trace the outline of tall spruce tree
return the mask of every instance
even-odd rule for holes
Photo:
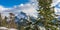
[[[57,25],[58,27],[57,21],[55,24],[51,21],[56,20],[57,20],[55,17],[54,11],[54,7],[51,7],[52,0],[38,0],[39,10],[38,9],[39,15],[38,21],[34,24],[38,24],[36,23],[41,22],[44,26],[46,29],[47,30],[51,29],[52,30],[57,30]]]
[[[0,26],[2,26],[2,21],[1,12],[0,15]]]

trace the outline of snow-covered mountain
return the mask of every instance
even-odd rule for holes
[[[24,25],[22,24],[27,25],[26,23],[28,22],[32,22],[32,23],[36,22],[36,18],[32,16],[26,15],[26,13],[22,12],[21,12],[17,15],[19,16],[15,16],[15,22],[21,24],[19,25]]]

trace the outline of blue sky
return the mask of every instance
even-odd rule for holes
[[[17,5],[24,4],[29,2],[29,0],[0,0],[0,5],[7,7],[11,7],[15,5]]]

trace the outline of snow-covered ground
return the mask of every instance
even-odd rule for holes
[[[14,28],[12,28],[0,27],[0,30],[18,30]]]

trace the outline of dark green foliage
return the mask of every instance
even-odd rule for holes
[[[0,26],[2,26],[2,21],[1,12],[0,15]]]
[[[2,26],[7,27],[7,17],[5,15],[5,17],[2,21]]]
[[[57,28],[58,24],[55,24],[51,21],[53,20],[57,20],[55,17],[54,11],[54,7],[51,7],[52,0],[38,0],[39,4],[38,2],[40,9],[39,7],[38,13],[39,11],[39,16],[42,16],[38,18],[40,18],[39,21],[38,21],[35,23],[41,22],[44,26],[46,29],[47,30],[49,27],[51,30],[55,30],[54,29],[57,30],[55,28]],[[55,26],[57,27],[52,27]],[[56,21],[56,23],[57,23],[57,22]],[[52,28],[53,28],[53,29],[52,29]]]

